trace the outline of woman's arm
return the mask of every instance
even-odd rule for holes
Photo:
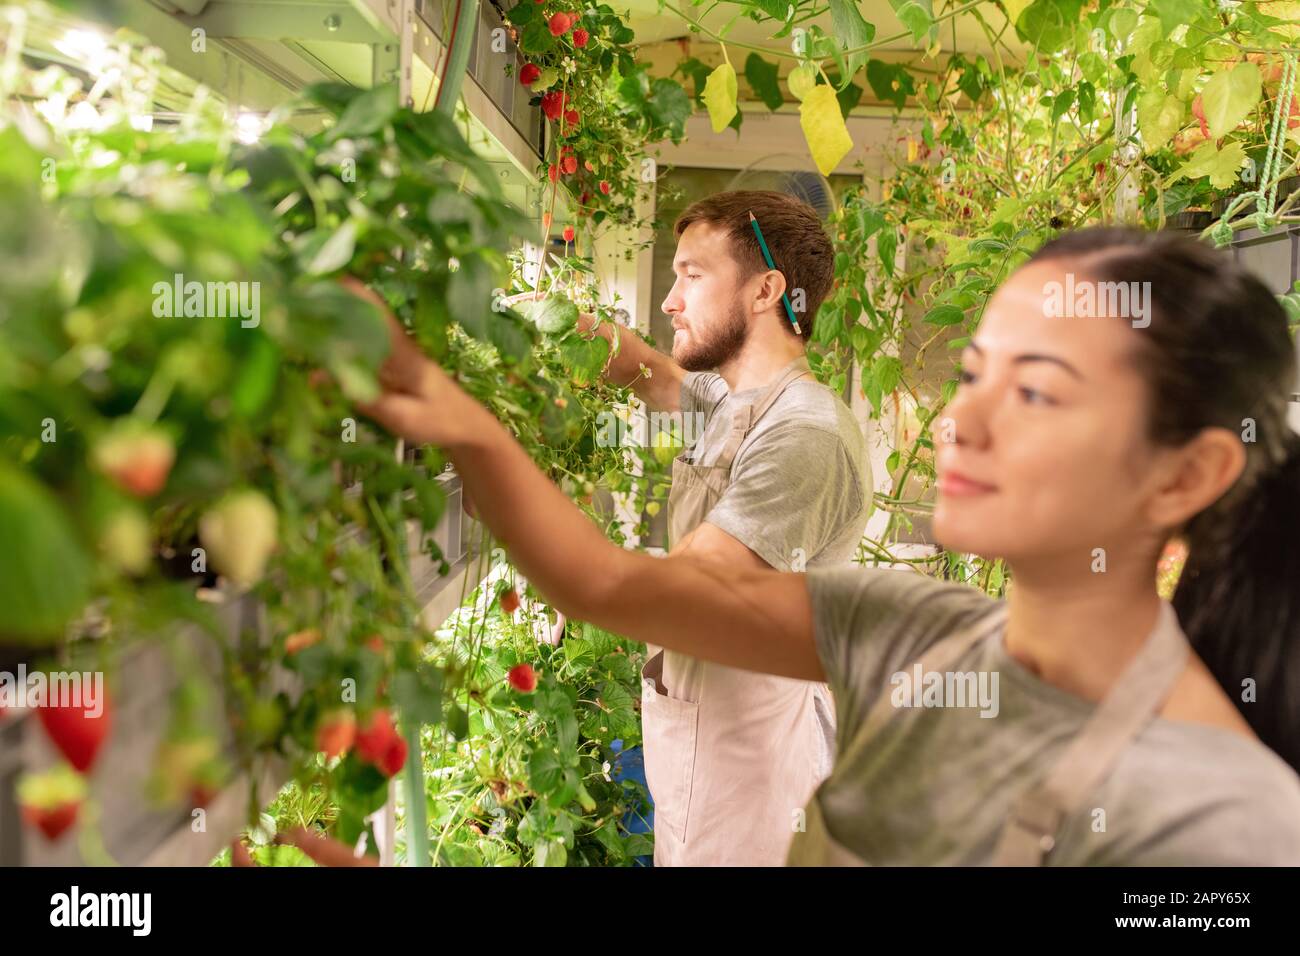
[[[380,376],[385,392],[362,410],[395,433],[416,442],[440,445],[453,461],[483,521],[509,552],[513,562],[559,611],[620,634],[730,666],[810,680],[824,680],[814,642],[810,601],[803,575],[764,570],[739,571],[715,559],[683,553],[661,559],[616,547],[535,465],[527,454],[489,411],[462,390],[439,366],[422,355],[394,320],[390,320],[393,349]]]

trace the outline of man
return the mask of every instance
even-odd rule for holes
[[[717,194],[691,205],[676,222],[675,283],[661,306],[675,330],[670,358],[607,322],[596,331],[620,343],[605,375],[616,384],[628,384],[652,410],[682,413],[689,441],[695,422],[704,422],[694,447],[675,461],[668,514],[671,553],[687,551],[735,566],[771,567],[785,571],[852,560],[866,523],[872,489],[862,434],[845,403],[811,376],[805,352],[817,310],[832,286],[834,251],[813,209],[782,193],[743,191]],[[826,686],[732,669],[652,647],[643,674],[642,716],[647,779],[655,804],[655,865],[781,865],[807,799],[831,766],[835,722]],[[750,218],[754,214],[777,268],[769,269]],[[589,331],[594,320],[584,315],[580,327]],[[783,295],[800,325],[796,332]]]

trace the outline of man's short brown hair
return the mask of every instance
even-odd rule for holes
[[[679,216],[674,225],[674,235],[679,238],[692,223],[705,222],[721,228],[730,238],[732,254],[740,267],[743,281],[768,268],[749,218],[751,210],[757,220],[776,267],[785,277],[789,296],[805,343],[810,339],[817,310],[831,290],[834,272],[834,249],[815,210],[808,204],[792,196],[774,191],[732,191],[719,193],[693,203]],[[794,333],[783,305],[779,309],[781,321]],[[803,290],[803,311],[799,309],[795,290]]]

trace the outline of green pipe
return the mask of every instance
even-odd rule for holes
[[[478,20],[479,0],[458,0],[456,19],[452,28],[452,38],[446,67],[440,81],[435,110],[451,115],[459,98],[464,77],[467,71],[469,55],[473,44]]]
[[[405,773],[406,793],[406,827],[408,864],[415,866],[430,866],[423,765],[419,723],[405,718],[402,722],[408,749],[408,766]],[[440,81],[434,109],[451,116],[459,97],[477,27],[479,4],[478,0],[459,0],[446,67]]]

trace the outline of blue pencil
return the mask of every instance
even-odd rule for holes
[[[751,210],[748,215],[759,242],[765,261],[769,268],[775,270],[776,266],[768,248],[756,218]],[[783,291],[782,300],[788,316],[797,334],[801,334],[801,328],[795,316],[787,294]]]

